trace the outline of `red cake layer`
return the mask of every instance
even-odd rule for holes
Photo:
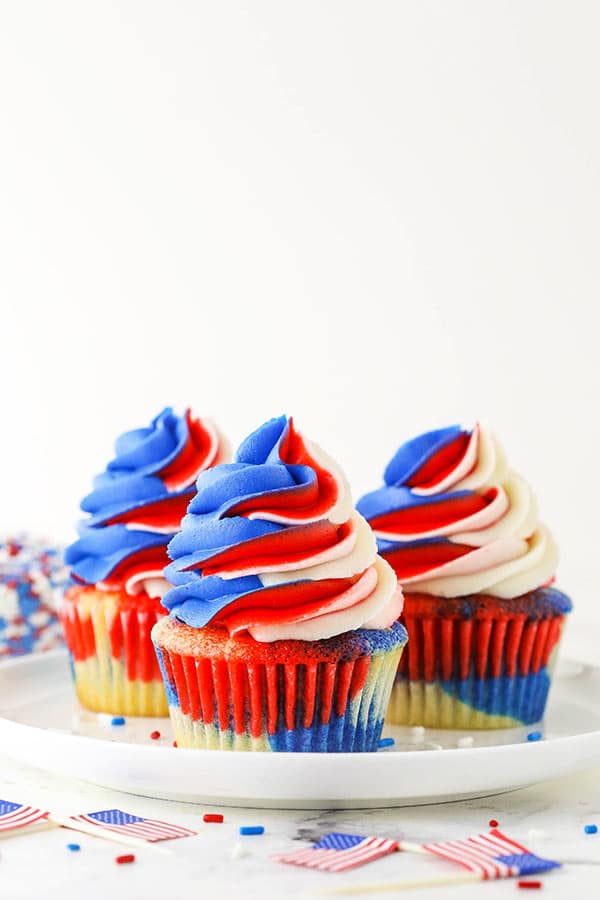
[[[157,598],[151,598],[144,593],[133,596],[123,593],[98,591],[92,587],[72,587],[67,591],[60,613],[67,645],[75,661],[82,662],[96,655],[97,650],[92,616],[81,616],[79,610],[79,604],[85,602],[86,609],[92,604],[97,604],[99,611],[110,605],[111,610],[116,601],[118,610],[109,627],[109,636],[112,658],[125,664],[128,680],[160,681],[161,675],[150,635],[153,627],[159,619],[164,617],[165,611]]]
[[[162,650],[163,663],[168,681],[175,687],[182,713],[208,725],[217,725],[221,731],[231,727],[238,736],[248,731],[257,739],[263,732],[266,723],[268,734],[276,734],[279,722],[279,710],[283,709],[286,728],[292,730],[297,727],[299,707],[301,711],[301,727],[312,727],[317,704],[319,708],[319,724],[328,724],[333,713],[342,717],[348,704],[363,688],[371,661],[369,657],[339,662],[298,664],[292,663],[247,663],[240,661],[182,656]]]
[[[463,679],[474,673],[477,678],[522,675],[536,672],[547,665],[553,649],[559,640],[565,616],[560,612],[542,611],[534,593],[508,602],[481,595],[468,598],[449,599],[409,593],[405,595],[405,604],[401,620],[409,633],[409,643],[400,661],[399,672],[412,680],[436,681],[459,677]]]
[[[251,735],[258,738],[264,730],[265,708],[267,731],[273,735],[277,729],[279,710],[284,707],[286,727],[291,730],[297,726],[297,709],[301,707],[303,728],[313,725],[315,709],[318,704],[320,724],[327,724],[332,714],[343,715],[348,703],[363,690],[372,657],[367,638],[363,639],[357,633],[355,641],[346,634],[344,642],[338,637],[312,643],[289,640],[261,644],[245,633],[232,638],[224,628],[209,625],[200,631],[170,619],[163,619],[153,636],[161,651],[167,679],[176,691],[183,714],[190,715],[193,720],[228,728],[231,715],[235,734],[243,734],[249,726]]]

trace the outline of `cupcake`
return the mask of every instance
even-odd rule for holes
[[[407,632],[397,621],[403,600],[393,570],[376,553],[375,538],[366,522],[353,507],[348,483],[339,468],[319,447],[303,437],[286,416],[268,421],[241,444],[234,464],[222,465],[201,474],[181,530],[168,545],[172,563],[164,572],[173,587],[162,599],[170,614],[155,626],[152,634],[163,675],[178,746],[235,750],[312,751],[371,751],[377,748],[390,692]]]
[[[95,479],[93,492],[82,501],[81,509],[89,515],[79,526],[79,539],[68,548],[64,557],[71,568],[72,586],[67,590],[60,610],[70,656],[75,686],[79,701],[90,710],[115,714],[165,716],[168,712],[162,681],[149,633],[154,625],[165,613],[159,599],[169,586],[162,575],[168,560],[166,550],[195,491],[193,485],[200,472],[221,461],[228,452],[215,428],[208,421],[194,418],[188,409],[180,418],[168,407],[146,428],[127,432],[116,441],[116,458],[109,463],[105,472]]]
[[[62,630],[57,614],[57,606],[68,579],[68,573],[64,564],[62,548],[25,534],[0,540],[0,659],[57,648],[63,645]]]
[[[528,483],[508,467],[500,443],[485,425],[478,424],[470,431],[457,425],[423,434],[401,446],[385,470],[383,487],[363,497],[357,505],[376,533],[379,552],[393,567],[405,594],[403,617],[411,641],[400,665],[391,698],[388,721],[395,724],[455,728],[499,728],[533,724],[543,717],[559,638],[572,602],[553,586],[558,554],[552,535],[539,519],[536,501]]]

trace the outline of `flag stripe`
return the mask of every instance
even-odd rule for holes
[[[461,850],[466,857],[477,861],[485,868],[489,875],[496,878],[505,876],[507,868],[503,863],[499,863],[494,859],[495,849],[491,856],[489,849],[484,846],[479,846],[476,839],[467,839],[466,841],[452,842],[459,846]]]
[[[479,855],[473,854],[469,848],[463,846],[464,842],[460,841],[449,841],[441,844],[430,845],[426,845],[425,849],[437,854],[441,852],[445,858],[451,859],[460,863],[472,871],[481,871],[486,878],[495,873],[495,867],[491,866],[487,859],[482,859]]]
[[[492,838],[503,842],[511,848],[511,853],[517,852],[527,854],[531,852],[525,847],[502,833],[497,829],[492,829],[487,837]]]
[[[530,871],[532,864],[537,867],[536,871],[552,868],[558,864],[536,857],[526,848],[504,835],[497,828],[488,833],[476,835],[465,840],[443,842],[435,844],[423,845],[423,849],[443,858],[461,865],[474,872],[481,874],[484,879],[493,878],[504,878]]]
[[[398,846],[398,841],[372,837],[363,839],[360,843],[346,849],[318,848],[313,847],[300,850],[292,853],[275,855],[273,858],[278,861],[326,871],[339,872],[364,864],[396,850]]]
[[[272,858],[278,861],[301,865],[305,859],[310,858],[310,855],[322,857],[327,853],[336,852],[329,850],[314,850],[311,848],[307,848],[301,851],[297,851],[290,853],[276,855]]]
[[[78,821],[117,833],[140,838],[152,842],[194,835],[198,833],[190,829],[156,820],[149,819],[121,824],[111,823],[100,820],[89,815],[82,814],[78,816],[71,816],[72,820]]]
[[[513,842],[509,841],[508,839],[504,840],[495,837],[490,839],[489,836],[480,836],[481,837],[487,837],[489,844],[493,849],[496,858],[504,856],[516,857],[523,857],[530,854],[530,851]],[[508,875],[515,875],[519,874],[519,868],[504,863],[510,871]]]
[[[367,839],[353,848],[336,854],[326,866],[322,864],[318,868],[330,871],[343,871],[356,865],[360,865],[362,860],[368,861],[376,851],[377,839],[371,839]]]
[[[48,816],[48,812],[27,806],[20,806],[19,808],[0,817],[0,831],[6,831],[26,826],[42,820]]]
[[[481,852],[488,856],[490,853],[495,860],[495,865],[500,868],[500,874],[495,877],[509,877],[510,875],[517,874],[512,868],[497,858],[503,855],[514,855],[514,849],[512,848],[508,851],[502,846],[502,842],[489,841],[485,835],[481,835],[467,840],[476,847],[481,847]]]
[[[40,810],[29,807],[22,807],[22,808],[4,816],[0,820],[3,824],[8,823],[22,819],[25,816],[40,814]],[[44,816],[48,813],[43,813]]]
[[[469,858],[467,858],[447,844],[441,844],[437,845],[424,845],[424,849],[429,851],[436,855],[449,861],[455,862],[465,867],[470,871],[476,872],[481,874],[483,878],[488,879],[488,871],[486,867],[479,863],[475,863]]]
[[[514,855],[515,851],[514,847],[507,843],[498,839],[493,839],[488,836],[490,835],[478,835],[468,839],[471,844],[481,846],[487,853],[491,853],[496,855],[500,854],[507,855],[507,854]]]
[[[352,854],[353,858],[349,860],[343,859],[339,859],[329,867],[329,871],[344,871],[355,866],[374,860],[395,850],[397,846],[397,842],[382,840],[378,840],[370,846],[365,847],[360,851]]]

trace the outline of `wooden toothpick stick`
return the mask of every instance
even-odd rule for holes
[[[57,827],[57,824],[50,822],[47,818],[30,824],[5,830],[0,830],[0,840],[2,839],[11,838]]]
[[[338,896],[346,896],[364,894],[374,894],[405,890],[416,888],[435,887],[473,882],[482,880],[482,876],[477,873],[469,872],[452,875],[435,876],[389,882],[360,884],[346,887],[332,888],[319,891],[319,895]]]

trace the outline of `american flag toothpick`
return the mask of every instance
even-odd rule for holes
[[[0,799],[0,838],[10,837],[53,826],[48,820],[48,812],[38,808]]]
[[[275,855],[271,858],[277,861],[325,871],[340,872],[365,864],[399,849],[399,841],[381,838],[352,835],[337,833],[329,833],[311,847],[298,850],[288,853]]]
[[[61,817],[50,815],[50,821],[63,827],[134,847],[146,847],[157,842],[196,835],[197,832],[179,825],[175,825],[159,820],[138,816],[116,809],[109,809],[75,816]],[[159,853],[161,848],[151,847]]]
[[[509,838],[494,827],[490,832],[477,835],[466,840],[442,842],[424,845],[424,849],[440,857],[456,863],[476,874],[483,880],[535,874],[560,867],[560,863],[538,857],[522,845]]]
[[[319,893],[334,895],[373,894],[419,887],[436,886],[537,874],[561,867],[559,862],[538,857],[525,847],[494,828],[489,832],[473,836],[464,840],[439,842],[423,845],[417,845],[402,841],[388,842],[395,844],[395,849],[431,854],[460,865],[466,872],[424,878],[373,884],[362,884],[325,890]],[[317,852],[316,846],[287,855],[296,859],[279,856],[280,861],[295,862],[299,865],[310,865],[310,854]],[[338,862],[337,867],[316,865],[310,867],[325,868],[329,871],[341,871],[362,864],[361,860],[355,861],[344,867],[339,858],[352,851],[348,848],[337,850]]]

